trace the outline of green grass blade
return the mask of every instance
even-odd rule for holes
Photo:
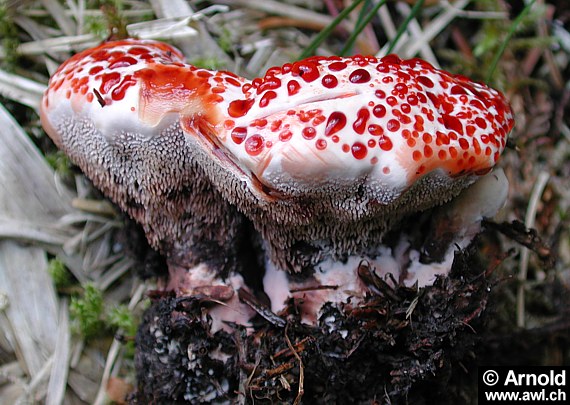
[[[344,19],[360,4],[365,0],[355,0],[350,6],[346,8],[326,27],[318,34],[304,51],[300,54],[299,59],[302,59],[313,55],[315,51],[318,47],[330,34],[340,23]]]
[[[356,40],[360,34],[369,23],[378,11],[380,7],[386,4],[387,0],[379,0],[375,5],[369,13],[364,18],[360,19],[357,25],[344,46],[340,53],[341,56],[345,56],[352,48]],[[364,11],[367,8],[363,8]]]
[[[390,54],[393,50],[402,35],[407,28],[411,20],[417,15],[423,4],[425,0],[418,0],[415,4],[410,13],[399,27],[396,35],[391,42],[385,54]]]
[[[486,77],[486,82],[489,83],[492,78],[497,66],[499,61],[505,50],[509,42],[516,31],[518,27],[524,18],[529,12],[536,0],[531,0],[524,8],[511,24],[508,31],[506,36],[494,57],[490,65],[490,67]]]

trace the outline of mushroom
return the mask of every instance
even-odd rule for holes
[[[230,95],[232,89],[239,89],[244,80],[230,73],[212,72],[185,64],[181,53],[169,45],[154,41],[130,39],[105,43],[77,54],[62,64],[52,77],[41,104],[41,121],[48,135],[82,170],[101,191],[142,226],[151,245],[166,256],[170,274],[169,289],[177,290],[179,294],[191,295],[193,290],[210,291],[214,301],[236,301],[238,297],[210,286],[225,284],[231,277],[232,285],[243,286],[239,273],[248,263],[247,239],[243,237],[247,225],[245,219],[216,192],[194,158],[194,153],[185,141],[180,125],[180,114],[219,119],[216,104],[225,101],[220,88]],[[248,309],[241,308],[234,313],[238,319],[247,318]],[[235,321],[235,316],[226,314],[220,319]],[[202,269],[205,264],[211,273],[206,277]]]
[[[345,260],[352,255],[374,256],[378,254],[384,234],[406,216],[446,202],[493,168],[505,146],[507,136],[513,125],[513,114],[503,95],[485,85],[438,69],[419,59],[402,60],[393,54],[382,58],[356,56],[348,58],[334,57],[315,57],[269,69],[264,77],[241,84],[241,96],[222,107],[225,118],[205,124],[183,114],[181,124],[190,145],[203,155],[199,161],[220,192],[250,218],[265,240],[271,263],[281,270],[298,271],[309,269],[326,259]]]
[[[274,312],[282,311],[289,298],[297,299],[301,320],[315,325],[324,303],[356,303],[370,288],[361,280],[360,265],[364,259],[381,277],[390,274],[404,284],[428,285],[451,268],[456,243],[466,246],[474,234],[465,228],[479,229],[480,218],[464,213],[472,194],[487,186],[491,190],[478,199],[484,205],[495,206],[487,212],[493,214],[504,202],[505,193],[495,191],[509,187],[505,177],[499,173],[500,181],[486,181],[474,191],[467,190],[459,203],[441,208],[441,213],[449,210],[464,220],[451,220],[443,214],[435,215],[448,225],[456,224],[455,232],[443,242],[438,240],[441,233],[432,234],[430,247],[437,246],[441,251],[431,265],[424,264],[419,251],[411,247],[405,232],[401,232],[399,245],[388,247],[382,243],[386,232],[395,228],[404,218],[450,201],[479,178],[489,173],[497,162],[514,123],[511,109],[503,95],[483,84],[437,69],[421,59],[402,60],[393,54],[382,58],[355,56],[350,58],[316,57],[269,69],[264,77],[242,84],[242,97],[228,103],[225,120],[199,125],[183,116],[181,124],[190,145],[202,152],[200,162],[220,192],[250,218],[263,237],[268,254],[264,286]],[[295,277],[283,272],[303,272]]]

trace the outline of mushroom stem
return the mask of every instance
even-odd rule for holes
[[[277,313],[285,310],[290,300],[295,300],[295,307],[303,323],[317,326],[325,303],[355,307],[370,290],[377,292],[378,286],[363,278],[360,270],[364,262],[373,276],[395,287],[394,282],[410,287],[422,287],[433,285],[437,278],[447,275],[451,269],[456,252],[467,247],[480,231],[482,219],[494,216],[505,203],[508,191],[508,181],[502,169],[499,168],[481,178],[450,202],[432,210],[430,233],[422,250],[424,255],[430,253],[429,261],[420,255],[420,251],[411,247],[409,233],[416,231],[413,226],[411,230],[402,230],[399,235],[399,241],[395,246],[378,245],[375,256],[350,255],[345,261],[326,260],[316,265],[310,276],[292,276],[268,264],[264,281],[264,288],[271,301],[272,310]]]

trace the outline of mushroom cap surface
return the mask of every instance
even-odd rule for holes
[[[185,139],[179,123],[181,111],[215,120],[218,111],[214,106],[225,99],[218,94],[220,88],[231,87],[240,88],[242,79],[230,73],[212,72],[185,64],[182,54],[176,49],[162,42],[146,40],[127,39],[105,43],[77,54],[62,64],[52,77],[42,100],[40,112],[43,127],[51,138],[83,171],[103,193],[142,225],[152,247],[182,263],[189,256],[212,250],[219,252],[236,233],[235,225],[241,221],[213,188],[209,180],[193,160],[193,154]],[[210,249],[200,249],[205,243]],[[231,89],[223,93],[230,95]]]
[[[382,58],[356,56],[348,58],[334,57],[315,57],[269,69],[264,77],[243,84],[241,97],[229,103],[225,112],[227,118],[214,124],[210,131],[195,130],[193,121],[182,121],[182,126],[189,135],[206,136],[217,157],[223,153],[228,170],[238,173],[261,198],[266,194],[293,196],[325,192],[341,194],[356,183],[364,187],[370,197],[384,204],[390,203],[426,174],[436,171],[451,178],[488,172],[497,162],[513,124],[513,114],[503,95],[485,85],[437,69],[421,59],[402,60],[393,54]]]
[[[175,48],[162,42],[148,40],[126,39],[128,40],[106,42],[96,47],[78,53],[61,65],[51,78],[40,108],[42,124],[55,143],[60,145],[63,128],[58,128],[59,120],[72,115],[77,119],[85,117],[111,142],[120,132],[133,132],[149,138],[158,135],[161,129],[177,121],[182,110],[187,114],[199,114],[214,121],[217,110],[210,107],[225,100],[221,93],[232,93],[225,88],[240,86],[244,80],[228,72],[212,72],[185,64],[183,55]]]

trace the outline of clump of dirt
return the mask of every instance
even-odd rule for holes
[[[196,296],[182,299],[169,295],[157,295],[145,315],[137,337],[138,390],[133,396],[132,403],[214,402],[238,401],[245,403],[296,403],[300,400],[313,404],[374,403],[419,403],[445,399],[457,394],[447,388],[450,378],[460,366],[459,361],[472,353],[479,338],[477,332],[482,326],[491,288],[487,265],[480,261],[473,246],[457,253],[451,275],[437,280],[433,286],[420,289],[400,287],[392,288],[381,280],[366,280],[375,284],[364,301],[358,305],[346,304],[342,307],[325,306],[317,328],[300,323],[296,310],[297,303],[292,299],[284,313],[266,316],[271,311],[258,301],[252,307],[262,314],[255,320],[253,333],[237,328],[233,335],[222,330],[212,335],[203,309],[215,304]]]

